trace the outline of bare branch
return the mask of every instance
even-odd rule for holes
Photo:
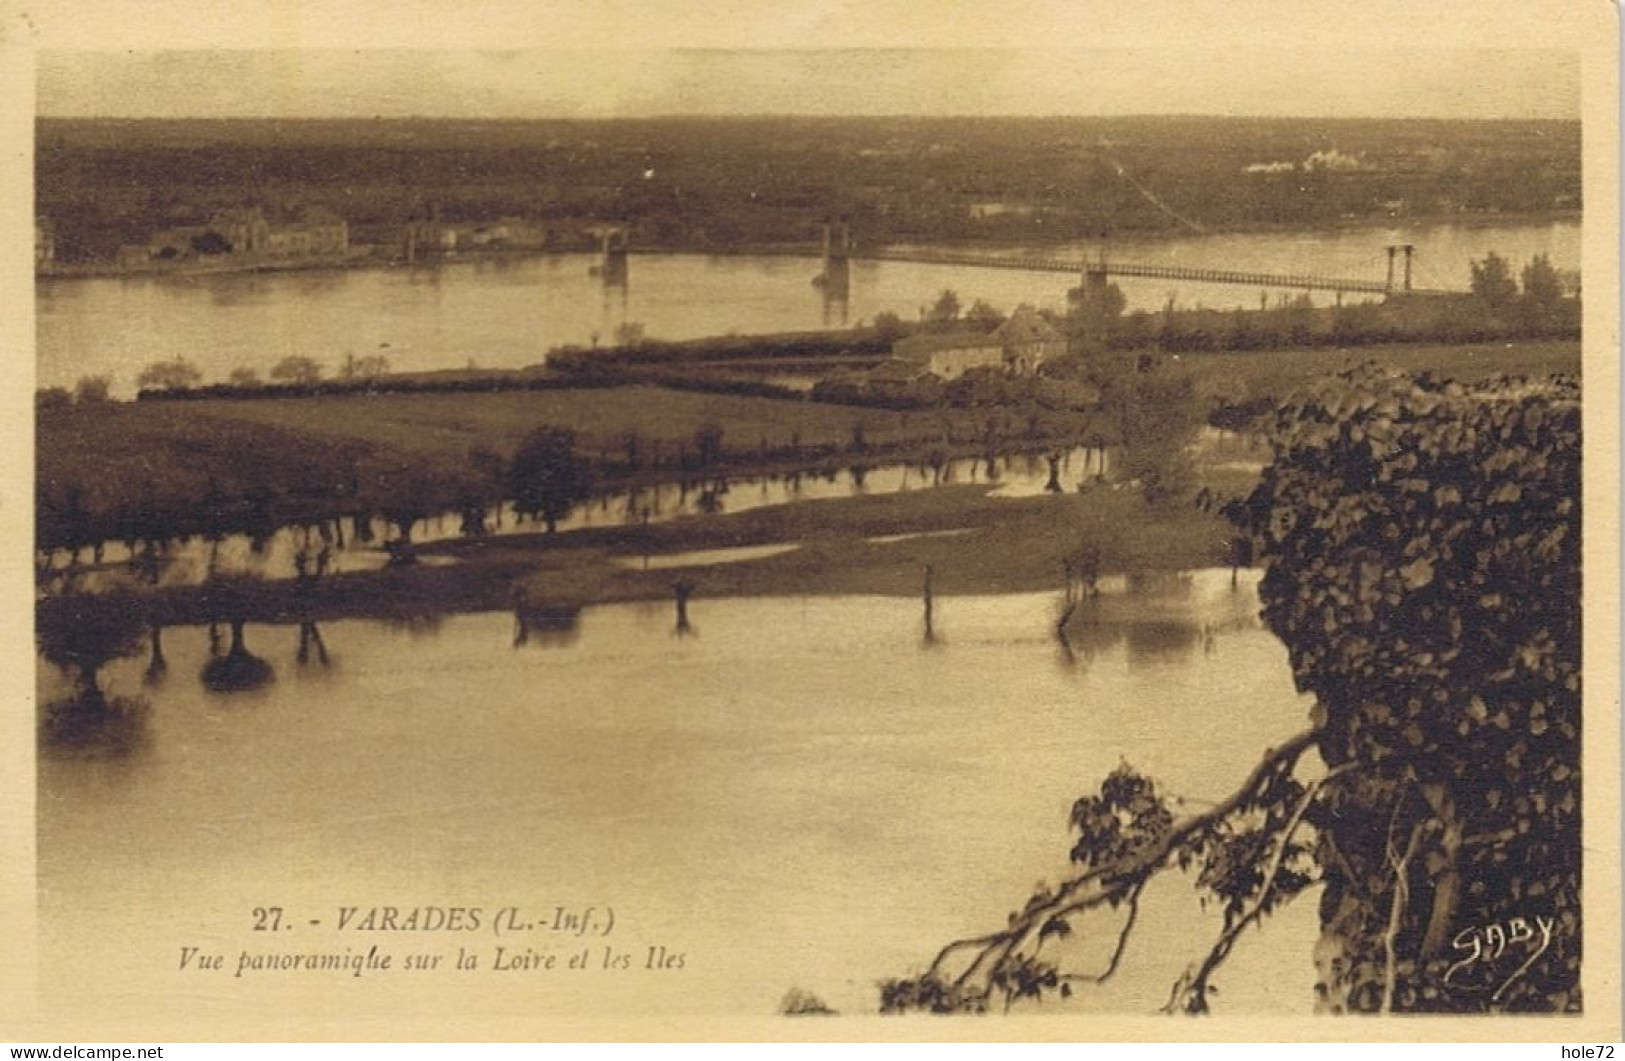
[[[926,971],[925,976],[931,977],[938,973],[946,960],[956,951],[970,947],[997,944],[1009,934],[1005,932],[996,932],[983,936],[956,940],[949,943],[941,949]]]
[[[1119,933],[1116,945],[1110,958],[1107,968],[1099,974],[1073,974],[1064,978],[1071,979],[1085,980],[1098,984],[1106,982],[1116,971],[1126,947],[1127,941],[1137,918],[1139,900],[1147,882],[1142,880],[1131,892],[1128,901],[1128,915]]]

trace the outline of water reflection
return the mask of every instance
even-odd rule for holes
[[[688,604],[696,586],[693,581],[686,579],[677,579],[672,585],[674,596],[676,615],[674,634],[679,637],[695,636],[697,632],[689,619]]]
[[[534,601],[517,592],[515,598],[513,647],[518,648],[529,645],[540,648],[561,648],[573,645],[580,638],[580,618],[582,607],[579,603]]]
[[[1197,656],[1210,657],[1219,653],[1221,637],[1235,632],[1261,629],[1255,590],[1256,574],[1249,572],[1244,581],[1233,571],[1218,569],[1195,572],[1163,572],[1101,577],[1085,557],[1068,564],[1069,583],[1055,630],[1066,665],[1086,664],[1098,656],[1122,649],[1124,664],[1130,671],[1181,663]]]
[[[161,684],[167,676],[168,666],[162,647],[162,626],[153,625],[150,632],[150,653],[148,665],[143,676],[143,685],[154,686]]]
[[[381,621],[387,629],[404,633],[413,638],[430,638],[438,634],[446,621],[446,616],[435,612],[391,616]]]
[[[214,692],[225,693],[249,692],[266,686],[275,679],[274,669],[267,661],[247,650],[245,639],[245,620],[233,618],[230,622],[230,644],[223,655],[216,655],[203,666],[201,677],[204,686]]]
[[[544,880],[560,896],[598,898],[609,881],[636,879],[638,924],[699,953],[741,955],[641,987],[635,1005],[663,1013],[766,1013],[786,988],[781,953],[737,952],[739,938],[774,938],[797,956],[797,981],[843,1012],[872,1012],[875,979],[915,963],[957,926],[1003,908],[1015,891],[1066,870],[1066,808],[1125,758],[1183,797],[1211,800],[1234,788],[1236,766],[1302,726],[1308,704],[1294,692],[1284,648],[1261,628],[1221,625],[1257,603],[1247,578],[1232,603],[1228,569],[1166,586],[1102,579],[1083,637],[1099,636],[1089,667],[1054,667],[1055,593],[934,597],[935,649],[921,652],[923,569],[907,597],[689,598],[686,616],[705,636],[676,638],[675,590],[656,601],[582,608],[572,623],[532,626],[527,651],[513,651],[514,609],[446,617],[437,625],[369,620],[322,621],[321,645],[342,648],[343,667],[321,668],[314,630],[249,623],[245,645],[275,660],[280,677],[257,692],[263,711],[220,710],[236,697],[190,681],[210,660],[206,627],[165,627],[161,641],[171,680],[141,695],[153,704],[141,769],[110,773],[69,754],[41,755],[39,852],[45,977],[55,986],[171,994],[182,985],[150,963],[172,941],[175,888],[201,887],[211,909],[251,908],[255,894],[322,909],[356,892],[385,895],[426,885],[482,894],[518,894]],[[1201,914],[1147,898],[1135,955],[1096,1003],[1107,1011],[1142,1011],[1160,1002],[1179,970],[1156,967],[1156,955],[1188,961],[1191,940],[1217,934]],[[1278,921],[1248,949],[1271,969],[1263,1002],[1240,1002],[1251,982],[1237,971],[1224,985],[1233,1006],[1277,1006],[1312,997],[1310,950],[1318,927],[1309,902],[1303,934]],[[150,630],[140,625],[95,658],[107,697],[137,694],[150,659]],[[1182,620],[1189,629],[1216,626],[1216,659],[1188,649],[1129,653],[1127,624]],[[550,1014],[602,1008],[603,980],[559,981],[537,1002]],[[489,985],[446,983],[442,1003],[481,1006]],[[307,681],[286,678],[296,634],[308,652]],[[43,667],[41,700],[54,699],[55,668]],[[696,894],[727,916],[694,918]],[[222,836],[254,839],[220,860]],[[228,653],[230,624],[220,623],[219,655]]]
[[[127,756],[150,744],[148,720],[151,705],[145,700],[119,697],[107,698],[97,694],[82,694],[47,702],[42,709],[39,738],[42,752],[56,757],[115,758]]]
[[[306,621],[300,623],[298,648],[295,660],[300,667],[308,666],[313,656],[317,664],[324,668],[331,667],[331,660],[324,640],[316,621]]]

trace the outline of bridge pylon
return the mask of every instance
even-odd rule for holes
[[[595,225],[588,231],[599,239],[600,263],[593,271],[602,278],[606,286],[624,286],[629,278],[628,259],[630,239],[630,227],[623,223]]]
[[[851,243],[850,224],[845,218],[827,220],[821,224],[822,248],[822,272],[813,282],[824,289],[826,299],[846,300],[850,290],[850,267]]]
[[[1404,256],[1403,291],[1409,293],[1412,289],[1412,271],[1415,246],[1408,244],[1391,244],[1387,246],[1387,274],[1385,288],[1386,292],[1390,294],[1394,292],[1396,253],[1403,250]]]

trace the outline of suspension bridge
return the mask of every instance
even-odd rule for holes
[[[1324,291],[1336,293],[1390,295],[1397,293],[1438,294],[1452,293],[1442,289],[1416,287],[1413,283],[1414,244],[1391,244],[1386,247],[1387,263],[1385,276],[1348,277],[1314,273],[1275,273],[1252,270],[1111,261],[1103,255],[1097,260],[1041,255],[1016,255],[943,251],[921,248],[855,248],[846,223],[832,222],[823,226],[821,285],[840,289],[848,284],[850,261],[883,261],[1068,274],[1082,277],[1086,283],[1103,286],[1115,277],[1180,281],[1208,284],[1235,285],[1287,291]]]
[[[1288,290],[1370,294],[1391,294],[1395,292],[1442,293],[1412,286],[1408,272],[1403,280],[1339,277],[1317,274],[1278,273],[1109,261],[1089,261],[1052,257],[1029,257],[878,249],[850,254],[849,260],[888,261],[1079,275],[1094,283],[1106,283],[1113,277],[1171,280]]]
[[[1385,274],[1365,276],[1337,276],[1319,273],[1276,273],[1253,270],[1145,263],[1036,254],[1027,255],[967,252],[911,247],[861,247],[854,244],[845,222],[824,223],[821,248],[778,253],[821,260],[822,268],[813,281],[830,295],[843,298],[850,286],[850,267],[853,262],[890,262],[1078,275],[1087,284],[1104,286],[1115,277],[1243,286],[1266,290],[1389,296],[1402,293],[1433,295],[1459,293],[1449,289],[1416,286],[1413,282],[1416,248],[1411,244],[1387,244]],[[625,281],[630,244],[627,225],[604,226],[597,231],[603,263],[594,270],[608,280]],[[1380,254],[1369,261],[1380,262]]]

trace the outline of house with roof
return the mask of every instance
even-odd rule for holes
[[[270,226],[262,211],[257,207],[220,210],[211,217],[208,228],[223,237],[230,246],[230,254],[258,254],[266,251],[270,235]]]
[[[959,331],[944,333],[928,333],[911,336],[894,344],[891,359],[874,371],[884,371],[888,378],[897,378],[913,368],[916,376],[928,373],[947,383],[974,369],[998,368],[1015,375],[1031,375],[1046,361],[1066,354],[1066,337],[1031,306],[1022,305],[1002,325],[990,332]]]
[[[306,208],[269,218],[258,206],[215,211],[207,225],[177,225],[156,231],[147,241],[144,258],[133,246],[120,249],[119,264],[132,265],[142,261],[172,261],[204,255],[228,255],[240,257],[293,259],[341,257],[349,250],[347,223],[335,213],[320,207]]]

